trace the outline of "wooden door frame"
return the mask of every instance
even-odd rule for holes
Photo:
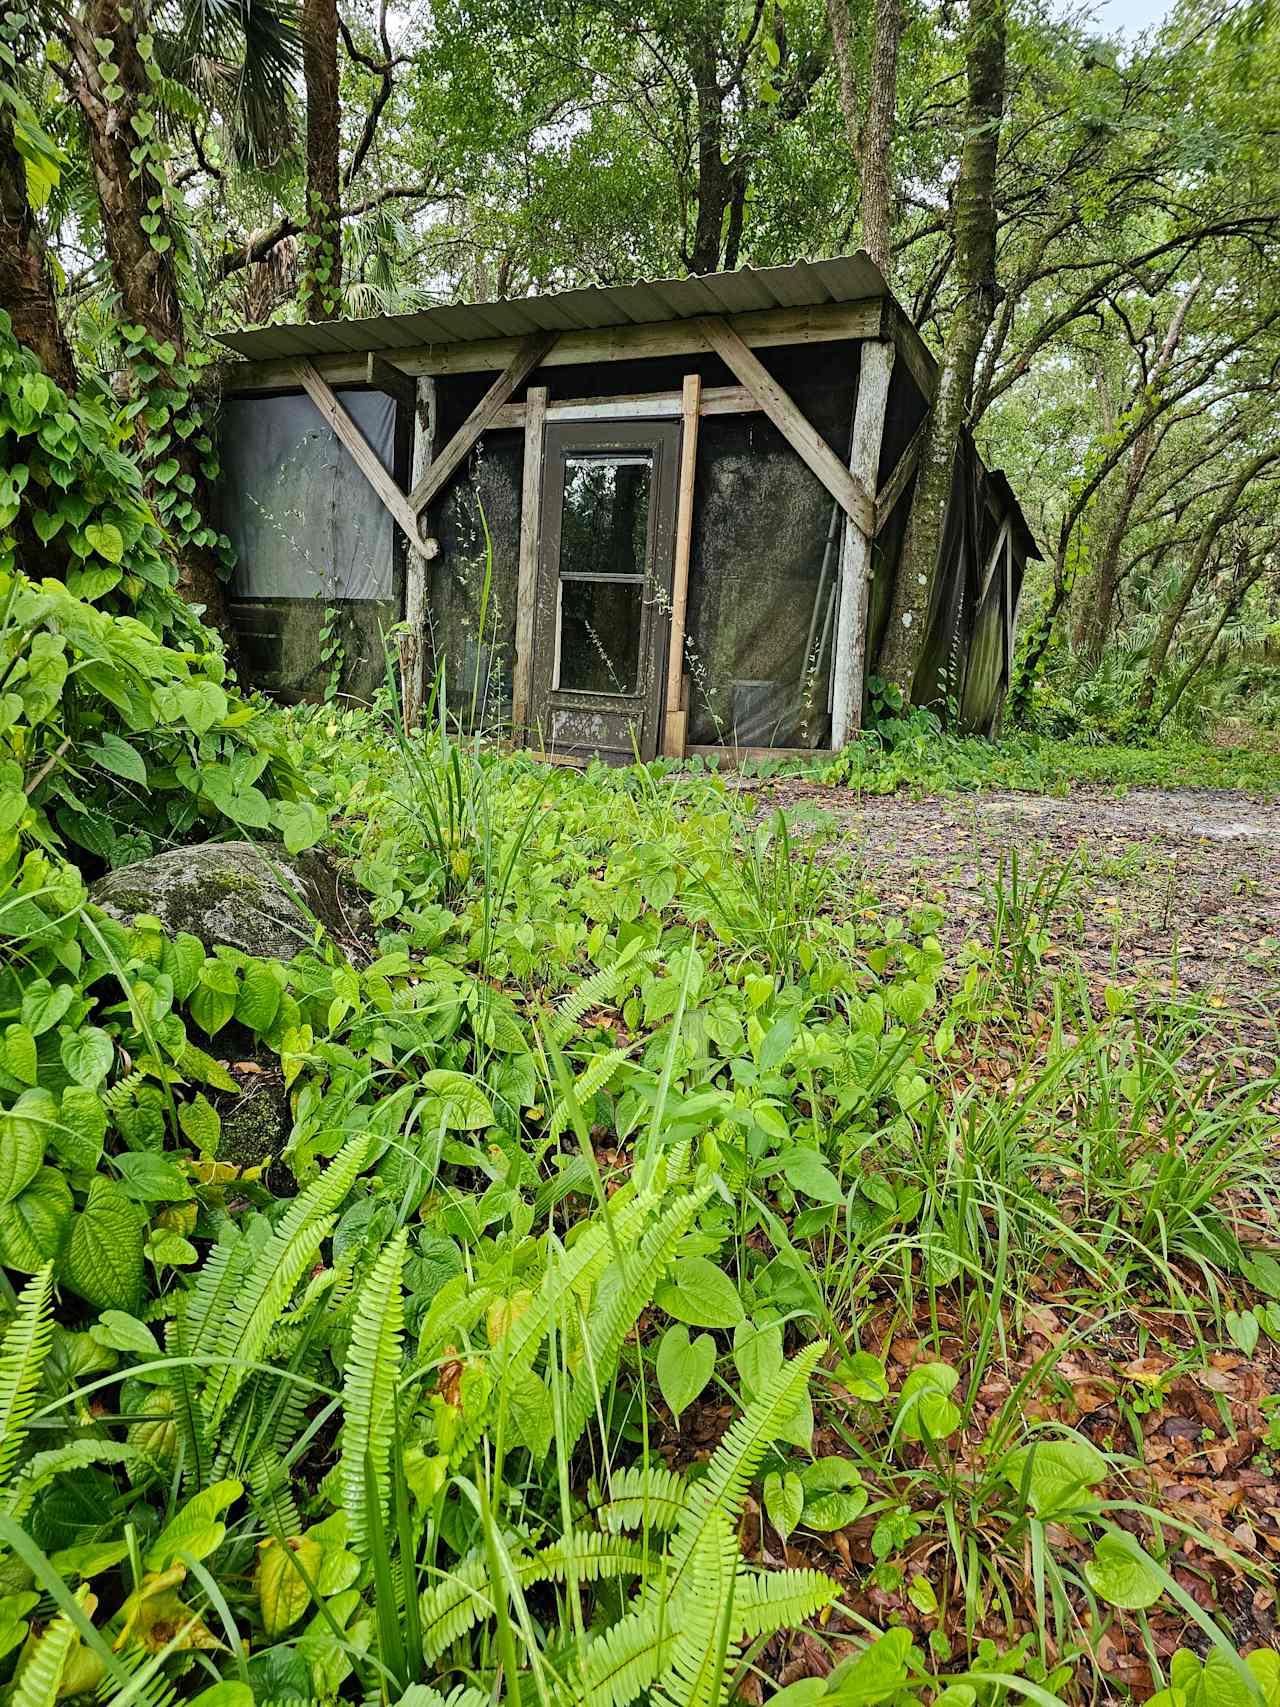
[[[608,714],[623,715],[629,702],[634,704],[640,726],[640,757],[653,758],[661,746],[675,536],[677,479],[681,433],[679,420],[653,418],[576,423],[548,423],[544,431],[531,678],[530,722],[543,725],[543,738],[550,747],[550,721],[553,710],[603,710]],[[635,695],[614,695],[553,687],[565,461],[574,451],[601,454],[647,451],[654,453],[646,546],[646,580],[642,593],[642,629],[640,637],[640,689]],[[655,599],[655,588],[662,588],[663,599]]]

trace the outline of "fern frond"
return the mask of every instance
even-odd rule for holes
[[[736,1610],[735,1601],[740,1555],[736,1529],[722,1509],[714,1509],[700,1529],[684,1575],[682,1591],[666,1603],[677,1629],[667,1666],[653,1686],[654,1707],[719,1707],[725,1696],[727,1659],[737,1656],[733,1633]]]
[[[247,1238],[238,1233],[234,1239],[214,1245],[206,1257],[191,1289],[179,1298],[179,1318],[184,1324],[184,1354],[194,1356],[209,1352],[216,1342],[227,1313],[238,1294],[252,1262],[252,1252]]]
[[[612,1478],[610,1500],[597,1511],[598,1520],[612,1533],[637,1528],[645,1528],[662,1533],[673,1529],[684,1508],[688,1489],[683,1476],[658,1463],[629,1466]]]
[[[7,1483],[25,1438],[26,1424],[34,1407],[36,1391],[51,1341],[53,1323],[49,1310],[52,1287],[52,1265],[48,1263],[29,1280],[18,1297],[16,1309],[0,1343],[0,1489]]]
[[[183,1474],[198,1490],[209,1482],[209,1454],[199,1391],[202,1377],[199,1369],[188,1362],[172,1362],[164,1374],[172,1405],[172,1413],[182,1457]],[[178,1315],[166,1327],[165,1338],[168,1359],[183,1359],[190,1355],[188,1336],[191,1330],[186,1312],[180,1304]]]
[[[382,1532],[383,1523],[369,1511],[369,1467],[381,1512],[386,1511],[389,1455],[394,1424],[394,1390],[400,1364],[404,1311],[401,1277],[406,1254],[407,1230],[402,1227],[382,1250],[357,1298],[343,1381],[344,1416],[341,1461],[341,1476],[351,1549],[368,1559],[372,1536]]]
[[[580,1108],[585,1110],[599,1093],[609,1084],[618,1068],[628,1058],[629,1050],[621,1048],[614,1048],[592,1057],[584,1071],[573,1083],[571,1095]],[[546,1137],[552,1141],[560,1137],[570,1123],[570,1107],[568,1099],[562,1098],[555,1105],[546,1128]]]
[[[565,1042],[584,1016],[594,1008],[614,1003],[622,990],[635,981],[641,971],[654,963],[659,957],[658,950],[648,949],[638,952],[625,951],[612,966],[600,969],[582,982],[556,1004],[551,1023],[551,1036],[557,1044]]]
[[[118,1113],[128,1101],[133,1099],[135,1093],[145,1081],[146,1076],[142,1070],[135,1068],[114,1084],[98,1093],[103,1107],[110,1113]]]
[[[269,1535],[286,1538],[301,1534],[304,1527],[294,1498],[292,1480],[280,1455],[268,1444],[262,1443],[248,1455],[246,1466],[252,1508]]]
[[[619,1707],[637,1698],[668,1665],[676,1636],[672,1608],[660,1594],[628,1614],[588,1643],[576,1676],[570,1671],[566,1678],[567,1687],[560,1698],[564,1707]]]
[[[815,1341],[790,1360],[767,1382],[762,1392],[731,1426],[709,1462],[706,1475],[690,1487],[686,1508],[677,1526],[671,1552],[678,1588],[686,1565],[697,1553],[703,1529],[720,1515],[735,1524],[749,1486],[767,1450],[801,1402],[814,1369],[825,1348],[825,1342]]]
[[[517,1317],[492,1353],[493,1381],[489,1398],[466,1414],[449,1456],[455,1464],[466,1458],[485,1429],[496,1394],[506,1385],[511,1392],[532,1369],[539,1350],[571,1295],[586,1296],[612,1259],[614,1243],[626,1250],[655,1204],[652,1194],[635,1194],[619,1206],[617,1194],[567,1252],[562,1253],[553,1283],[550,1274],[522,1315]]]
[[[26,1662],[17,1676],[10,1701],[12,1707],[54,1707],[64,1667],[77,1638],[75,1627],[65,1614],[59,1614],[37,1640]]]
[[[5,1508],[10,1516],[20,1520],[26,1514],[36,1496],[60,1474],[99,1464],[140,1465],[147,1469],[154,1469],[153,1461],[137,1448],[123,1443],[94,1439],[80,1439],[33,1455],[22,1467],[10,1486],[5,1501]]]
[[[622,1272],[611,1271],[610,1278],[616,1280],[612,1296],[602,1305],[598,1300],[593,1303],[587,1335],[587,1352],[575,1372],[565,1407],[565,1447],[569,1451],[577,1442],[595,1408],[600,1391],[611,1379],[623,1339],[652,1298],[658,1283],[674,1257],[676,1248],[711,1192],[709,1183],[677,1200],[644,1235],[633,1257],[624,1251]]]
[[[255,1363],[260,1361],[281,1312],[333,1226],[332,1212],[349,1192],[367,1153],[367,1141],[360,1137],[347,1144],[321,1176],[295,1199],[253,1264],[225,1318],[214,1349],[219,1362],[211,1371],[204,1392],[208,1430],[215,1431]]]
[[[516,1538],[508,1537],[514,1584],[521,1592],[543,1581],[563,1582],[569,1574],[579,1584],[611,1577],[642,1574],[652,1564],[649,1554],[635,1543],[600,1534],[578,1532],[531,1554],[518,1552]],[[446,1577],[423,1593],[420,1604],[423,1659],[429,1662],[495,1608],[486,1553],[480,1549],[459,1562]]]
[[[743,1570],[739,1577],[734,1607],[734,1627],[737,1640],[750,1640],[800,1625],[839,1599],[839,1585],[824,1573],[809,1569],[789,1569],[775,1572]]]
[[[394,1707],[493,1707],[493,1699],[491,1694],[467,1685],[456,1686],[447,1697],[428,1685],[416,1684],[409,1686]],[[297,1703],[290,1707],[298,1707]]]

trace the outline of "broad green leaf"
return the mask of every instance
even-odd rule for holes
[[[120,1177],[121,1188],[128,1197],[137,1202],[173,1202],[189,1200],[194,1194],[186,1177],[169,1158],[150,1152],[125,1152],[111,1159]]]
[[[100,1175],[92,1181],[84,1210],[74,1217],[65,1262],[65,1280],[80,1296],[102,1308],[114,1307],[133,1314],[138,1306],[143,1270],[143,1245],[146,1217],[116,1183]]]
[[[495,1124],[494,1111],[482,1087],[476,1080],[461,1072],[438,1068],[423,1074],[420,1087],[425,1094],[419,1106],[419,1122],[423,1131],[435,1134],[442,1126],[447,1130],[482,1130]]]
[[[895,1429],[906,1440],[920,1442],[927,1436],[935,1441],[945,1439],[960,1425],[961,1413],[949,1396],[959,1382],[958,1372],[946,1363],[934,1362],[913,1367],[908,1374],[900,1393]]]
[[[260,1036],[269,1031],[279,1010],[282,992],[280,983],[266,965],[253,965],[246,968],[236,996],[234,1018]]]
[[[75,990],[71,984],[52,985],[44,978],[26,988],[23,994],[21,1012],[22,1022],[37,1038],[58,1023],[75,1000]]]
[[[165,1527],[146,1552],[144,1562],[148,1571],[164,1571],[176,1561],[180,1552],[201,1561],[219,1546],[225,1535],[225,1524],[221,1521],[222,1515],[243,1493],[243,1485],[235,1479],[226,1479],[212,1484],[192,1497]]]
[[[87,1026],[75,1031],[64,1029],[60,1039],[60,1053],[63,1066],[74,1081],[91,1089],[96,1088],[109,1073],[114,1057],[114,1045],[109,1035],[99,1027]]]
[[[23,1091],[9,1110],[0,1113],[0,1204],[12,1202],[32,1181],[42,1165],[46,1148],[54,1138],[59,1109],[52,1095],[41,1087]]]
[[[11,1024],[5,1030],[0,1051],[5,1069],[15,1079],[26,1086],[35,1086],[37,1078],[37,1053],[35,1037],[24,1024]]]
[[[781,1369],[785,1360],[782,1325],[778,1323],[755,1324],[745,1319],[735,1326],[733,1340],[733,1359],[742,1384],[744,1399],[753,1399]]]
[[[118,527],[111,523],[89,523],[84,530],[85,537],[94,551],[108,562],[114,564],[119,564],[123,558],[124,542],[123,537]]]
[[[1113,1532],[1102,1536],[1095,1546],[1093,1559],[1085,1563],[1085,1576],[1098,1597],[1110,1605],[1131,1610],[1150,1608],[1164,1591],[1161,1577],[1137,1542],[1127,1543]]]
[[[709,1334],[701,1334],[692,1342],[687,1328],[680,1322],[668,1328],[659,1344],[656,1359],[656,1373],[660,1389],[678,1424],[681,1413],[702,1393],[713,1373],[717,1356],[715,1342]]]
[[[286,849],[291,854],[299,853],[315,845],[324,835],[327,823],[326,815],[314,804],[304,801],[275,801],[271,809],[274,822],[281,832]]]
[[[323,1549],[318,1541],[301,1537],[290,1537],[282,1543],[273,1537],[260,1544],[257,1571],[258,1596],[264,1630],[268,1638],[278,1638],[302,1617],[313,1601],[306,1581],[316,1582],[322,1565]],[[297,1559],[305,1570],[306,1578],[295,1566],[292,1559]]]
[[[107,1123],[106,1114],[100,1097],[86,1086],[72,1084],[63,1089],[57,1126],[51,1135],[51,1148],[72,1166],[90,1172],[96,1167],[101,1156]]]
[[[800,1470],[800,1478],[804,1493],[803,1523],[807,1527],[820,1532],[834,1531],[854,1522],[866,1507],[868,1496],[856,1467],[846,1459],[836,1456],[817,1459]]]
[[[800,1520],[804,1505],[804,1488],[799,1476],[792,1471],[781,1473],[772,1471],[764,1478],[763,1493],[766,1516],[783,1541],[787,1541]]]
[[[47,1262],[58,1258],[64,1246],[73,1208],[71,1191],[61,1172],[45,1166],[18,1196],[0,1207],[0,1264],[25,1273],[36,1273]]]
[[[105,732],[96,744],[89,746],[86,750],[89,756],[105,769],[127,780],[135,782],[144,788],[147,784],[147,769],[144,759],[129,742],[113,732]]]
[[[659,1307],[678,1320],[699,1327],[728,1329],[744,1319],[744,1311],[736,1286],[727,1274],[714,1263],[702,1256],[679,1259],[672,1265],[667,1278],[655,1291],[655,1301]]]
[[[1074,1437],[1042,1439],[1008,1453],[1001,1465],[1001,1472],[1018,1492],[1026,1482],[1028,1504],[1043,1519],[1065,1516],[1090,1503],[1089,1491],[1103,1480],[1107,1473],[1107,1463],[1101,1453],[1085,1439]]]

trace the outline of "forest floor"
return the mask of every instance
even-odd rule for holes
[[[830,813],[840,847],[855,856],[869,889],[891,910],[932,900],[945,908],[939,933],[950,960],[989,918],[1001,871],[1016,855],[1019,883],[1040,910],[1062,878],[1053,905],[1053,955],[1069,947],[1092,983],[1108,982],[1163,992],[1174,986],[1184,995],[1239,1010],[1244,1027],[1261,1020],[1260,1034],[1274,1043],[1273,999],[1280,984],[1280,806],[1240,790],[1139,788],[1124,793],[1089,785],[1062,796],[1000,791],[965,794],[852,797],[847,790],[787,778],[756,785],[762,809]]]

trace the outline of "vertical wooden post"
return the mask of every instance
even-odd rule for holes
[[[693,516],[693,504],[701,396],[701,377],[697,373],[684,376],[682,398],[682,428],[673,570],[672,597],[662,750],[665,757],[682,758],[684,754],[688,715],[684,685],[684,654]]]
[[[402,714],[406,733],[418,723],[425,698],[427,594],[428,558],[424,551],[414,550],[411,545],[407,554],[404,615],[405,633],[401,643]],[[417,379],[412,452],[411,479],[415,485],[422,477],[433,458],[436,430],[436,384],[433,378],[425,376]]]
[[[518,742],[524,742],[530,714],[531,677],[537,590],[537,574],[541,537],[541,507],[544,453],[544,435],[548,394],[547,387],[530,387],[526,393],[523,462],[512,705],[513,737]]]
[[[839,610],[835,647],[833,677],[832,748],[838,751],[861,725],[866,660],[865,655],[873,537],[845,515],[839,565]],[[895,352],[892,342],[866,341],[861,344],[860,369],[849,463],[850,470],[868,491],[876,491],[881,445]]]

